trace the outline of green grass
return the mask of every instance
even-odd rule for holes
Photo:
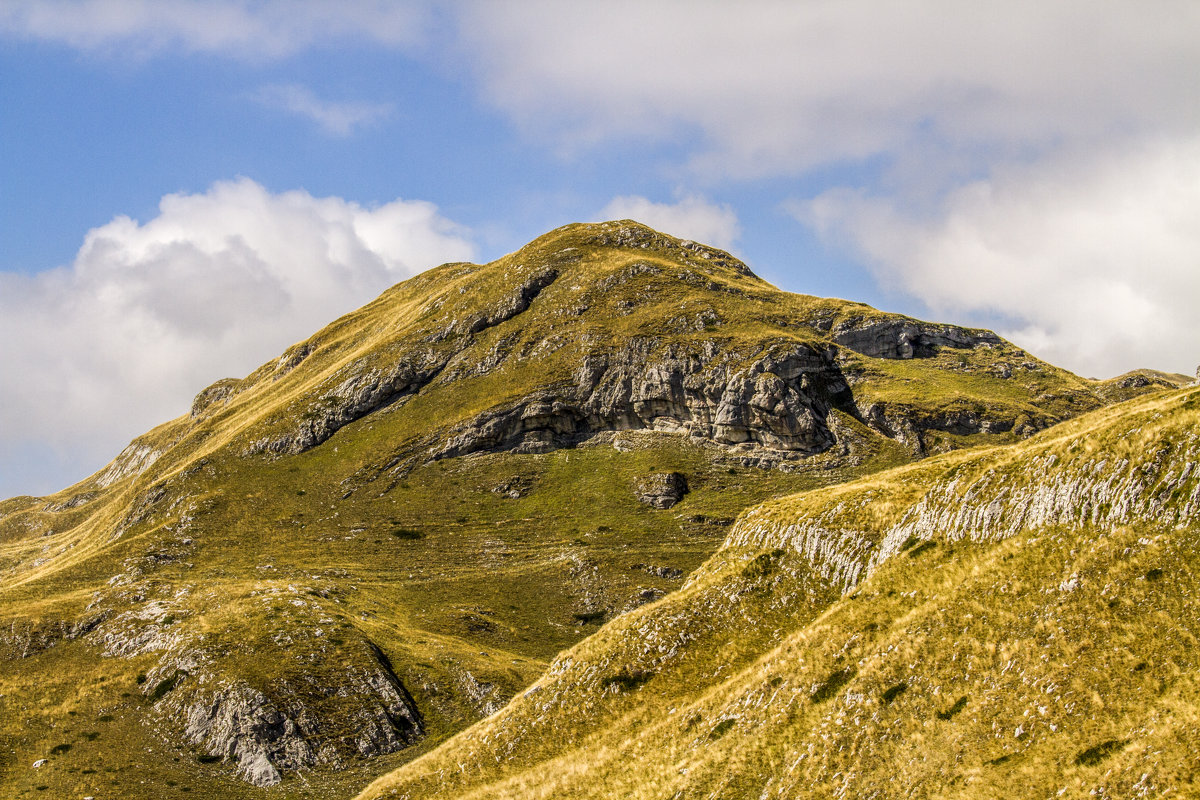
[[[1156,498],[1196,498],[1200,479],[1183,468],[1197,460],[1198,389],[1096,412],[1014,447],[955,454],[768,504],[761,512],[781,532],[807,518],[882,541],[917,509],[988,507],[998,495],[980,491],[987,475],[999,475],[1010,494],[1033,482],[1083,479],[1103,460],[1135,480],[1125,502],[1140,514],[1120,520],[1099,514],[1079,522],[1066,507],[1062,518],[993,535],[983,527],[970,536],[951,528],[916,557],[890,557],[847,594],[822,588],[820,564],[837,550],[808,551],[802,541],[747,531],[759,512],[745,514],[730,542],[675,594],[611,624],[559,657],[531,694],[371,787],[362,797],[483,798],[720,796],[729,798],[861,796],[1004,797],[1016,784],[1035,796],[1135,796],[1144,786],[1151,794],[1189,796],[1197,789],[1191,743],[1200,732],[1197,592],[1200,588],[1200,528],[1177,506],[1158,506]],[[636,693],[600,693],[593,684],[613,666],[657,671]],[[788,551],[769,572],[754,567],[773,544]],[[903,537],[895,552],[913,554],[920,546]],[[1183,492],[1160,490],[1155,475]]]
[[[678,651],[700,672],[723,673],[758,656],[763,642],[785,635],[837,596],[821,579],[802,576],[784,547],[762,547],[747,559],[733,549],[717,554],[709,568],[728,564],[727,583],[686,583],[684,578],[718,550],[733,519],[761,502],[764,521],[794,513],[794,493],[838,502],[840,484],[912,461],[911,447],[871,429],[846,409],[829,411],[839,446],[778,471],[746,466],[743,454],[656,432],[624,432],[541,455],[497,453],[431,461],[431,453],[474,416],[571,381],[582,354],[637,346],[656,356],[684,358],[716,345],[732,371],[753,364],[768,347],[827,344],[828,327],[845,318],[886,316],[861,304],[782,293],[715,252],[707,259],[644,231],[644,247],[613,247],[610,226],[566,226],[489,265],[446,265],[405,281],[239,381],[219,382],[231,396],[149,431],[110,468],[51,497],[0,501],[0,784],[12,795],[159,797],[164,788],[215,798],[262,796],[180,735],[179,714],[209,686],[245,685],[282,704],[302,686],[341,687],[346,674],[373,663],[369,647],[379,647],[426,720],[426,737],[406,751],[285,778],[275,797],[348,796],[378,775],[434,750],[536,680],[565,652],[594,632],[589,648],[610,645],[643,597],[667,593],[652,609],[686,601],[756,619],[762,639],[720,641],[702,618],[687,620],[680,635],[713,647]],[[841,355],[857,397],[907,418],[930,420],[949,409],[982,412],[999,421],[1063,419],[1101,402],[1100,388],[1006,346],[907,362]],[[421,391],[347,424],[323,444],[294,456],[266,454],[255,443],[297,431],[331,403],[327,396],[353,374],[390,369],[400,361],[447,364]],[[593,677],[613,688],[579,718],[597,720],[610,702],[637,716],[640,697],[652,691],[687,700],[690,684],[634,650]],[[460,325],[484,311],[502,308],[513,288],[549,266],[561,274],[523,314],[469,337]],[[855,506],[858,517],[883,523],[908,507],[928,469],[880,479],[877,498]],[[666,470],[686,474],[690,493],[668,512],[646,508],[632,494],[638,478]],[[357,722],[336,693],[314,700],[333,743],[352,740]],[[967,436],[931,429],[924,434],[926,451],[1014,442],[1011,432]],[[103,655],[116,633],[158,637],[126,654]],[[918,546],[907,561],[923,571],[951,550]],[[1002,380],[986,372],[1000,359],[1033,364]],[[528,490],[516,500],[494,489],[515,479]],[[465,689],[468,680],[494,688],[483,701]],[[719,738],[723,743],[753,729],[741,721]],[[64,744],[45,769],[27,767]],[[707,719],[697,738],[718,726],[729,716]]]

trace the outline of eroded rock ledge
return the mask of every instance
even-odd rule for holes
[[[821,452],[835,441],[824,419],[832,407],[845,406],[850,400],[846,383],[826,352],[793,343],[778,343],[744,367],[740,353],[722,353],[710,342],[690,351],[671,344],[659,351],[655,339],[633,340],[624,350],[593,352],[584,358],[571,383],[551,387],[485,413],[451,431],[431,454],[432,458],[445,458],[483,451],[543,452],[573,444],[599,432],[641,429],[677,432],[731,446],[762,447],[782,454],[806,455]]]

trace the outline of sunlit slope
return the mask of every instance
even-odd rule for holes
[[[1050,366],[988,332],[888,315],[864,305],[779,292],[728,254],[626,222],[563,227],[488,265],[447,264],[402,283],[241,379],[220,380],[198,394],[189,414],[143,434],[98,474],[51,497],[0,502],[0,785],[8,795],[161,797],[166,787],[213,797],[249,797],[269,785],[277,797],[344,796],[490,714],[544,671],[555,655],[619,615],[676,589],[717,548],[740,511],[765,500],[842,482],[946,449],[1014,441],[1117,397],[1159,388],[1160,379],[1095,383]],[[666,479],[688,491],[669,509],[638,496]],[[832,590],[818,581],[809,588],[819,600]]]
[[[769,502],[742,514],[722,549],[676,593],[618,619],[558,658],[546,675],[505,709],[369,788],[362,798],[707,797],[737,798],[830,797],[1184,796],[1196,793],[1199,680],[1200,388],[1096,411],[1014,446],[948,454],[850,483]]]

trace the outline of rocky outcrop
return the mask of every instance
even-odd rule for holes
[[[338,371],[326,384],[332,384],[299,414],[300,419],[288,431],[254,441],[244,452],[248,455],[265,452],[280,454],[296,454],[322,443],[347,424],[415,394],[440,374],[454,357],[470,346],[476,334],[507,321],[528,309],[533,300],[559,276],[555,269],[544,269],[531,276],[498,303],[466,320],[455,320],[443,330],[428,339],[428,346],[394,359],[389,363],[379,363],[379,356],[375,355],[350,363]]]
[[[101,495],[97,492],[81,492],[70,497],[64,501],[54,502],[50,502],[44,505],[42,510],[46,512],[56,513],[71,510],[82,506],[93,501]]]
[[[126,478],[142,474],[154,464],[164,451],[139,440],[134,440],[96,477],[95,482],[99,487],[105,488]]]
[[[559,273],[556,269],[548,268],[538,272],[517,287],[505,298],[494,306],[469,318],[462,326],[467,334],[476,334],[507,321],[528,309],[531,303],[540,293],[557,279]],[[457,324],[453,329],[458,329]]]
[[[925,358],[934,356],[939,348],[971,349],[983,345],[1001,345],[1002,339],[990,331],[927,323],[902,317],[869,318],[854,315],[833,325],[830,335],[835,343],[869,357],[895,359]]]
[[[653,473],[637,481],[635,493],[639,501],[656,509],[669,509],[678,503],[688,491],[688,487],[685,476],[678,472]]]
[[[199,417],[219,403],[224,404],[239,390],[242,380],[235,378],[226,378],[215,382],[196,395],[190,410],[190,416],[194,419]]]
[[[190,601],[194,586],[171,586],[153,577],[134,578],[143,559],[132,559],[131,570],[114,577],[88,608],[88,615],[63,632],[66,639],[84,635],[107,658],[157,657],[157,664],[137,679],[158,720],[205,754],[204,758],[229,763],[239,777],[260,787],[278,783],[286,772],[318,767],[341,770],[351,759],[388,754],[412,745],[424,735],[423,717],[384,652],[328,606],[339,604],[324,585],[265,585],[241,600],[241,611],[216,638],[187,623],[196,612]],[[271,665],[265,670],[240,660],[246,650],[255,653],[255,662]],[[262,624],[269,617],[275,627]]]
[[[757,357],[748,358],[744,353],[724,352],[712,340],[689,349],[644,336],[620,351],[595,350],[584,357],[571,383],[554,387],[487,412],[451,431],[431,454],[438,459],[485,451],[541,452],[576,443],[599,432],[644,429],[683,433],[733,448],[768,450],[781,456],[814,454],[827,448],[835,440],[824,420],[830,408],[846,406],[850,399],[846,384],[828,351],[786,341],[768,342]]]
[[[337,685],[323,685],[302,681],[285,681],[273,689],[274,698],[242,682],[200,689],[183,700],[165,703],[183,719],[184,736],[211,756],[233,762],[240,778],[260,787],[280,782],[281,773],[320,765],[336,769],[343,767],[350,756],[369,757],[397,751],[415,742],[424,734],[421,717],[411,697],[377,648],[371,647],[371,656],[342,676]],[[336,699],[341,719],[331,721],[328,712],[331,699]],[[339,729],[330,731],[332,721]]]
[[[1200,439],[1191,431],[1170,427],[1148,447],[1123,458],[1094,454],[1084,443],[1086,433],[1064,451],[1055,440],[1020,461],[954,468],[938,479],[893,524],[881,529],[846,521],[871,517],[867,509],[878,500],[872,491],[838,499],[837,503],[784,523],[768,503],[745,513],[729,536],[725,546],[755,550],[787,549],[801,554],[821,577],[846,591],[912,542],[934,540],[995,541],[1048,526],[1089,527],[1104,531],[1149,520],[1170,529],[1195,524],[1200,518]],[[1128,423],[1128,435],[1137,435],[1148,421],[1144,417]]]
[[[340,381],[322,394],[303,412],[299,421],[288,431],[258,440],[247,449],[248,454],[267,452],[282,454],[296,454],[322,443],[347,424],[418,391],[443,369],[448,359],[445,355],[431,350],[414,356],[400,359],[385,367],[372,365],[369,361],[355,362],[339,371]]]
[[[857,417],[875,430],[902,443],[918,456],[928,455],[925,434],[931,430],[962,436],[981,433],[990,434],[1003,433],[1020,426],[1019,434],[1027,436],[1046,426],[1045,420],[1036,422],[1026,414],[1015,420],[989,417],[986,412],[967,409],[947,409],[917,417],[907,407],[878,402],[866,403],[855,402]]]
[[[311,343],[305,342],[290,347],[283,353],[277,361],[272,371],[272,380],[276,381],[284,377],[297,367],[315,351],[315,347]]]
[[[742,262],[725,251],[689,240],[676,240],[632,220],[622,220],[589,226],[595,231],[585,242],[591,246],[666,251],[677,253],[681,250],[687,255],[716,266],[727,268],[745,276],[754,277],[752,271]]]

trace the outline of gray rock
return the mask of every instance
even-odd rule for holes
[[[830,333],[834,342],[864,355],[877,358],[900,359],[932,357],[940,347],[970,349],[983,345],[1000,345],[1001,339],[991,331],[961,328],[949,325],[927,323],[900,317],[873,319],[853,316],[838,323]]]
[[[906,444],[915,454],[923,454],[922,430],[973,433],[1012,425],[980,414],[952,419],[919,418],[910,407],[859,408],[851,387],[860,364],[846,356],[851,350],[877,358],[931,357],[940,347],[971,348],[1002,344],[998,336],[987,331],[932,324],[906,318],[861,315],[823,317],[814,323],[837,344],[781,337],[735,348],[716,338],[674,339],[661,335],[641,335],[616,343],[585,335],[577,371],[568,379],[500,404],[448,430],[433,431],[390,455],[368,480],[388,471],[394,478],[424,462],[483,452],[543,453],[576,445],[604,431],[642,430],[678,433],[723,447],[747,463],[768,467],[822,453],[840,441],[829,421],[831,410],[841,411]],[[578,255],[568,247],[531,272],[507,296],[471,316],[439,322],[411,349],[375,352],[331,375],[304,408],[292,409],[288,422],[250,444],[244,453],[296,454],[322,443],[342,427],[366,415],[401,404],[433,382],[446,383],[491,372],[512,361],[552,352],[575,340],[569,332],[548,333],[542,341],[526,340],[516,331],[494,338],[484,353],[472,347],[481,332],[521,315]],[[628,220],[593,226],[584,245],[666,253],[685,268],[671,271],[653,259],[635,260],[602,279],[594,289],[602,296],[622,284],[679,281],[713,292],[745,291],[713,278],[718,267],[749,274],[742,264],[726,253],[668,237]],[[711,308],[680,319],[688,330],[718,328],[721,320]],[[840,454],[854,457],[845,446]]]
[[[293,370],[309,356],[313,353],[315,349],[312,344],[305,342],[291,347],[278,359],[273,372],[272,380],[278,380]]]
[[[65,501],[54,503],[48,503],[43,507],[43,511],[50,512],[59,512],[72,509],[77,508],[90,502],[99,496],[99,492],[82,492],[71,497]]]
[[[105,488],[126,478],[140,475],[152,466],[164,451],[155,448],[138,440],[134,440],[96,477],[95,482],[98,486]]]
[[[457,336],[458,340],[454,347],[430,348],[409,353],[388,364],[377,363],[375,355],[352,363],[338,371],[325,391],[301,413],[299,421],[289,431],[255,441],[244,451],[247,455],[266,452],[281,454],[297,454],[324,442],[344,426],[366,415],[403,400],[418,392],[441,374],[453,358],[468,347],[476,334],[510,319],[528,309],[531,302],[559,276],[557,270],[548,268],[533,275],[495,306],[464,322],[457,322],[431,340],[431,345]]]
[[[1143,388],[1151,385],[1153,381],[1147,376],[1143,374],[1137,373],[1125,377],[1117,381],[1117,385],[1123,388]]]
[[[594,246],[649,250],[670,251],[676,256],[681,251],[696,258],[696,265],[702,268],[709,264],[727,268],[748,276],[753,276],[751,270],[742,262],[725,251],[688,240],[679,240],[661,233],[633,220],[626,219],[592,226],[596,233],[585,242],[589,245]]]
[[[189,415],[194,419],[199,417],[219,403],[226,403],[238,390],[242,382],[236,378],[225,378],[215,382],[195,396]]]
[[[642,563],[636,563],[630,569],[637,570],[641,570],[657,577],[673,580],[683,578],[683,571],[678,568],[672,567],[651,565]]]
[[[756,356],[739,352],[722,352],[713,341],[691,345],[664,344],[658,337],[637,337],[618,351],[596,350],[584,355],[571,383],[556,386],[486,412],[428,443],[435,459],[491,451],[540,452],[577,443],[602,431],[651,430],[683,433],[734,448],[765,449],[782,455],[809,455],[826,449],[835,440],[824,421],[831,406],[844,406],[850,401],[847,386],[830,352],[787,341],[774,342]]]
[[[277,784],[287,773],[317,767],[340,770],[353,760],[395,752],[416,743],[425,733],[422,715],[385,654],[351,626],[326,617],[321,591],[308,587],[290,587],[286,590],[262,592],[257,600],[287,611],[288,631],[263,632],[252,627],[231,636],[253,642],[254,652],[274,669],[266,675],[251,674],[222,647],[214,648],[172,621],[181,611],[169,600],[152,600],[100,623],[88,636],[108,657],[129,658],[151,653],[159,655],[159,665],[147,671],[142,690],[157,717],[200,751],[231,764],[238,777],[259,787]],[[337,669],[330,669],[313,655],[337,655]],[[336,653],[327,642],[337,638]]]
[[[655,601],[665,596],[666,592],[661,589],[654,587],[639,587],[623,606],[620,613],[625,613],[632,610]]]
[[[779,522],[768,509],[752,509],[739,519],[724,546],[749,550],[792,550],[805,558],[815,572],[846,592],[912,541],[999,541],[1028,530],[1059,527],[1110,530],[1151,519],[1168,530],[1193,524],[1200,515],[1200,442],[1194,439],[1173,446],[1167,443],[1132,453],[1128,458],[1105,458],[1082,447],[1069,447],[1063,455],[1048,450],[1025,464],[1019,482],[1003,469],[986,469],[968,479],[954,471],[935,482],[895,525],[883,531],[844,525],[842,505],[787,522]]]
[[[679,502],[688,491],[686,479],[684,475],[678,472],[652,474],[637,481],[636,494],[638,499],[643,503],[657,509],[669,509]]]
[[[259,787],[279,783],[283,772],[321,765],[336,769],[342,768],[349,757],[375,756],[400,750],[418,740],[424,733],[422,720],[410,695],[386,665],[378,664],[349,671],[337,686],[310,686],[285,682],[272,688],[270,696],[242,682],[200,687],[164,701],[163,710],[182,718],[185,738],[211,755],[224,757],[234,763],[239,777]],[[348,730],[330,729],[329,720],[334,712],[354,722]]]
[[[507,480],[493,487],[492,492],[498,494],[514,499],[519,499],[529,492],[532,487],[532,482],[527,478],[520,476],[513,476]]]

